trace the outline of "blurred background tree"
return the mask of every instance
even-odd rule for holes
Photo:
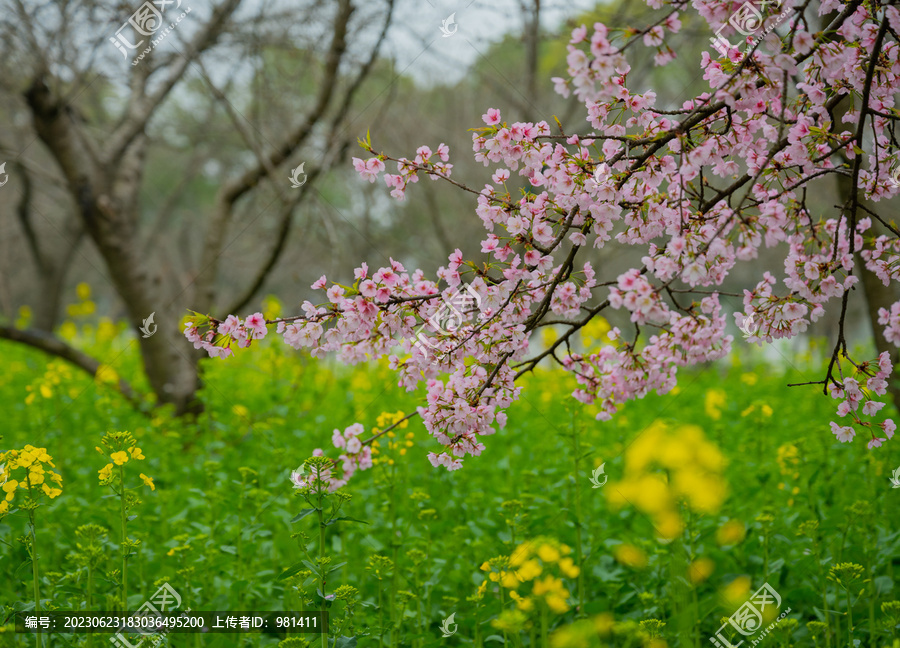
[[[146,373],[118,386],[131,400],[173,405],[177,413],[197,412],[195,394],[201,383],[197,354],[181,333],[180,321],[189,309],[208,313],[254,312],[265,294],[277,294],[292,311],[310,294],[309,285],[323,274],[336,281],[350,281],[357,263],[385,264],[390,257],[431,272],[458,246],[470,256],[479,249],[485,230],[474,212],[475,197],[431,181],[398,204],[383,185],[363,183],[348,164],[358,139],[370,131],[375,145],[410,158],[419,145],[449,144],[455,179],[476,188],[484,183],[484,167],[471,158],[471,133],[488,107],[499,108],[507,121],[536,121],[557,116],[570,131],[591,132],[576,99],[555,94],[551,77],[565,76],[568,35],[574,26],[600,21],[624,27],[653,21],[644,3],[549,2],[534,0],[432,2],[415,0],[266,2],[227,0],[192,9],[150,53],[133,65],[109,41],[136,9],[129,3],[108,4],[91,0],[51,4],[2,0],[0,59],[0,105],[7,118],[0,126],[0,161],[9,160],[10,183],[0,192],[0,336],[64,358],[93,374],[117,359],[86,357],[58,332],[77,283],[90,283],[99,314],[130,322]],[[632,61],[631,81],[637,78],[658,94],[657,106],[673,108],[707,88],[697,64],[710,36],[705,21],[688,10],[682,14],[680,65],[657,69],[650,55]],[[872,310],[897,296],[876,294],[878,286],[864,285],[852,302],[852,328],[869,328]],[[774,255],[731,274],[721,290],[731,292],[769,269],[780,275]],[[632,248],[620,246],[597,252],[593,262],[624,271],[639,259]],[[166,25],[190,7],[188,0],[163,2]],[[840,201],[836,189],[816,198],[823,213]],[[839,314],[831,312],[808,333],[827,334]],[[152,312],[159,330],[145,339],[138,330]],[[445,38],[438,27],[453,12],[458,31]],[[307,182],[297,190],[288,179],[302,162]]]

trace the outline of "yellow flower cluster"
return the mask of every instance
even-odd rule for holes
[[[114,479],[113,470],[114,466],[122,466],[131,461],[140,461],[146,458],[133,436],[128,431],[108,433],[104,436],[102,442],[107,449],[105,452],[99,445],[95,447],[98,453],[108,457],[111,461],[98,471],[99,475],[99,481],[101,485],[110,485]],[[155,491],[155,485],[152,478],[140,472],[139,477],[146,486]]]
[[[552,612],[562,614],[570,609],[568,602],[569,594],[562,580],[551,571],[557,571],[567,578],[575,578],[580,574],[580,569],[569,556],[571,548],[551,538],[541,537],[520,544],[508,559],[502,558],[489,561],[482,564],[481,569],[487,572],[490,580],[510,590],[510,596],[516,603],[519,610],[526,612],[533,610],[536,601],[543,601]],[[532,581],[532,588],[530,594],[523,596],[515,591],[520,585]]]
[[[399,450],[398,454],[402,456],[406,455],[407,449],[415,445],[412,440],[415,436],[413,432],[406,433],[403,442],[398,439],[395,430],[407,429],[409,422],[403,420],[406,415],[402,410],[394,413],[382,412],[376,420],[377,427],[373,427],[372,433],[377,434],[391,425],[398,424],[395,428],[389,431],[385,435],[388,439],[387,450],[392,451]],[[376,439],[372,444],[373,464],[384,463],[394,465],[394,460],[389,457],[377,457],[376,455],[382,454],[381,443]]]
[[[67,306],[67,313],[69,317],[76,317],[89,315],[95,312],[96,306],[94,302],[90,300],[91,294],[90,286],[86,283],[82,282],[76,286],[76,293],[80,301],[78,303]]]
[[[62,494],[62,476],[51,470],[46,470],[45,466],[55,468],[51,456],[47,453],[46,448],[38,448],[27,444],[22,450],[11,450],[0,454],[0,491],[2,495],[0,502],[0,515],[7,513],[14,498],[17,489],[27,491],[28,497],[35,502],[40,492],[52,499]],[[22,471],[16,475],[17,479],[13,478],[16,470]],[[52,481],[56,486],[51,485]]]
[[[799,450],[796,445],[789,443],[779,447],[777,451],[777,460],[782,475],[787,475],[792,474],[793,479],[799,478],[799,473],[795,470],[800,461],[799,456]]]
[[[557,629],[550,637],[550,648],[593,648],[598,645],[598,636],[605,638],[611,637],[616,625],[613,616],[610,612],[603,612],[589,619],[581,619]]]
[[[721,409],[724,405],[726,401],[726,393],[720,389],[711,389],[706,392],[705,399],[705,410],[707,415],[714,420],[720,420],[722,415]]]
[[[716,532],[716,541],[721,546],[725,546],[736,545],[743,541],[746,535],[746,529],[744,524],[737,520],[729,520],[722,525]]]
[[[616,546],[613,550],[613,555],[618,562],[626,566],[639,569],[646,567],[648,563],[648,559],[646,553],[639,548],[630,544],[624,543]]]
[[[607,337],[612,328],[607,320],[599,316],[594,316],[581,330],[581,336],[586,349],[590,349],[610,344],[611,340]]]
[[[60,360],[48,363],[46,371],[43,376],[36,380],[34,384],[25,386],[28,393],[25,399],[26,406],[34,403],[38,394],[45,399],[50,399],[56,391],[64,386],[64,382],[72,378],[73,374],[71,369],[67,363]],[[73,388],[69,388],[70,396],[77,396],[77,391]]]
[[[741,416],[746,417],[758,410],[760,419],[765,419],[770,418],[773,414],[773,409],[767,404],[754,403],[741,412]]]
[[[611,506],[618,508],[631,504],[651,517],[659,536],[665,539],[673,539],[683,531],[683,521],[678,510],[678,503],[683,500],[694,510],[701,513],[713,513],[720,508],[727,494],[727,484],[722,475],[725,467],[725,459],[716,446],[706,440],[701,429],[694,425],[671,426],[656,420],[626,449],[624,479],[603,489]]]
[[[403,412],[399,411],[394,413],[384,412],[379,415],[376,421],[377,428],[384,428],[399,422],[407,415]],[[397,426],[397,429],[404,429],[408,427],[408,421],[404,421]],[[388,433],[389,437],[392,433]]]
[[[797,468],[800,462],[800,454],[797,445],[789,443],[783,445],[778,448],[776,458],[780,468],[780,473],[784,478],[799,479],[800,474]],[[785,482],[782,482],[777,485],[780,490],[789,490]],[[797,495],[800,491],[799,487],[795,486],[791,489],[791,495]],[[794,503],[793,496],[787,500],[787,506],[793,506]]]

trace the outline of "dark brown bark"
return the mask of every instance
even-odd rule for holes
[[[876,349],[879,355],[885,351],[889,352],[892,363],[896,367],[900,358],[900,350],[884,337],[884,327],[878,324],[878,311],[883,308],[890,312],[891,305],[900,299],[895,283],[885,287],[881,280],[872,273],[864,269],[864,260],[857,254],[856,261],[860,270],[860,284],[865,297],[867,314],[871,327]],[[889,380],[889,389],[895,406],[900,411],[900,389],[896,380]],[[874,229],[880,228],[880,224],[876,222]]]

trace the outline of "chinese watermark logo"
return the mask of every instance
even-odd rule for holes
[[[771,585],[764,583],[762,587],[751,596],[750,600],[743,604],[728,620],[710,640],[716,648],[736,648],[745,642],[742,638],[737,644],[732,644],[722,635],[728,625],[746,638],[758,634],[757,638],[751,640],[751,645],[756,646],[792,609],[786,609],[779,617],[763,630],[762,625],[764,621],[763,617],[767,607],[773,606],[775,610],[779,609],[781,604],[781,597]]]
[[[304,171],[305,162],[299,165],[299,166],[292,170],[292,174],[290,178],[289,178],[292,184],[292,188],[299,188],[303,186],[307,181],[307,177]],[[303,176],[302,181],[298,178],[302,175]]]
[[[744,318],[739,328],[742,332],[745,339],[749,339],[751,336],[755,335],[758,330],[758,326],[755,321],[753,313],[751,315],[744,317]]]
[[[448,618],[443,620],[440,628],[442,632],[442,638],[446,638],[451,636],[456,633],[458,626],[454,621],[455,615],[454,611]],[[452,624],[452,630],[449,628]]]
[[[166,582],[157,591],[154,595],[150,597],[150,601],[144,603],[132,616],[148,617],[152,615],[162,618],[160,612],[173,611],[181,605],[182,600],[179,594]],[[120,632],[111,637],[110,641],[117,648],[139,648],[148,637],[144,637],[136,644],[131,643],[125,638],[124,634]],[[149,637],[150,641],[149,645],[151,648],[159,645],[164,639],[167,628],[160,628]],[[138,627],[142,630],[146,627],[142,624]],[[190,612],[189,608],[183,612]]]
[[[420,326],[416,333],[417,341],[415,345],[421,348],[427,356],[429,347],[436,350],[440,349],[440,340],[457,332],[463,325],[471,320],[473,312],[480,312],[481,304],[481,296],[468,284],[463,284],[460,289],[456,290],[449,298],[445,298],[441,307]],[[429,337],[423,334],[426,325],[438,333],[438,337]]]
[[[900,467],[899,467],[892,472],[892,477],[888,479],[892,482],[892,488],[900,488]],[[0,472],[2,472],[2,469],[0,469]]]
[[[144,338],[148,338],[155,334],[157,330],[158,326],[154,323],[154,319],[155,311],[149,317],[143,320],[142,325],[139,329],[143,335],[141,336]]]
[[[606,484],[609,476],[604,473],[605,462],[604,462],[592,472],[592,476],[589,481],[593,484],[592,488],[599,488]],[[601,474],[603,478],[602,482],[598,481]]]
[[[889,178],[888,183],[895,187],[900,187],[900,164],[897,164],[892,170]],[[0,166],[0,172],[2,172],[2,166]]]
[[[121,32],[130,26],[136,35],[150,37],[150,45],[136,58],[132,62],[133,67],[161,42],[191,10],[190,6],[162,31],[163,23],[163,14],[168,6],[177,2],[176,10],[180,8],[182,0],[151,0],[143,3],[139,9],[115,33],[115,37],[110,37],[109,41],[122,53],[124,58],[128,59],[129,53],[136,54],[136,50],[146,41],[145,37],[135,43],[130,42],[126,35]]]
[[[783,0],[759,0],[755,3],[750,1],[744,2],[716,32],[715,37],[710,39],[712,46],[723,56],[727,56],[730,50],[737,48],[720,33],[728,26],[734,27],[735,31],[747,37],[758,31],[764,22],[764,18],[761,10],[770,4],[774,4],[776,10],[780,9]],[[763,35],[754,40],[745,50],[745,55],[766,35],[779,24],[790,10],[786,10],[779,16],[777,21],[770,26]]]
[[[450,15],[450,16],[443,20],[440,29],[444,38],[449,37],[455,34],[458,29],[458,25],[455,21],[455,12]],[[450,30],[451,25],[454,29]]]
[[[5,172],[5,168],[6,162],[3,162],[0,166],[0,173],[3,177],[2,183],[1,181],[0,183],[0,187],[4,186],[8,181],[8,176]]]

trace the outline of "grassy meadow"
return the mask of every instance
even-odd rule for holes
[[[326,496],[322,515],[298,515],[310,506],[293,488],[288,475],[320,448],[332,457],[331,431],[360,421],[370,434],[413,411],[421,395],[400,390],[384,365],[350,367],[301,356],[271,339],[228,360],[204,360],[203,415],[191,422],[135,410],[104,383],[118,375],[140,382],[135,338],[124,325],[92,318],[87,298],[61,329],[62,337],[111,364],[94,380],[63,362],[17,345],[1,343],[2,451],[16,450],[44,466],[47,487],[36,496],[39,507],[25,507],[25,490],[2,487],[8,509],[0,524],[0,647],[34,646],[35,635],[15,633],[10,613],[35,608],[35,576],[42,610],[135,610],[165,581],[195,610],[329,610],[328,647],[527,646],[561,648],[650,648],[707,646],[723,624],[765,582],[777,591],[788,614],[759,642],[769,648],[899,646],[900,592],[894,581],[900,553],[897,497],[889,479],[900,458],[893,443],[869,452],[863,440],[841,445],[828,429],[836,404],[813,387],[786,388],[786,383],[820,379],[822,360],[815,351],[780,368],[762,360],[762,352],[738,339],[733,360],[682,373],[674,392],[630,403],[610,422],[597,422],[594,409],[569,398],[575,382],[563,373],[540,368],[524,380],[523,398],[510,410],[507,428],[485,439],[486,450],[455,473],[430,467],[425,455],[437,447],[415,417],[379,438],[374,468],[356,474],[343,490]],[[169,634],[171,646],[324,646],[320,635],[230,634]],[[107,646],[111,634],[44,635],[43,646]],[[752,643],[727,627],[721,635],[734,645]],[[30,558],[32,518],[38,570]],[[124,476],[126,493],[117,492],[114,476]],[[128,539],[123,562],[123,525]]]

